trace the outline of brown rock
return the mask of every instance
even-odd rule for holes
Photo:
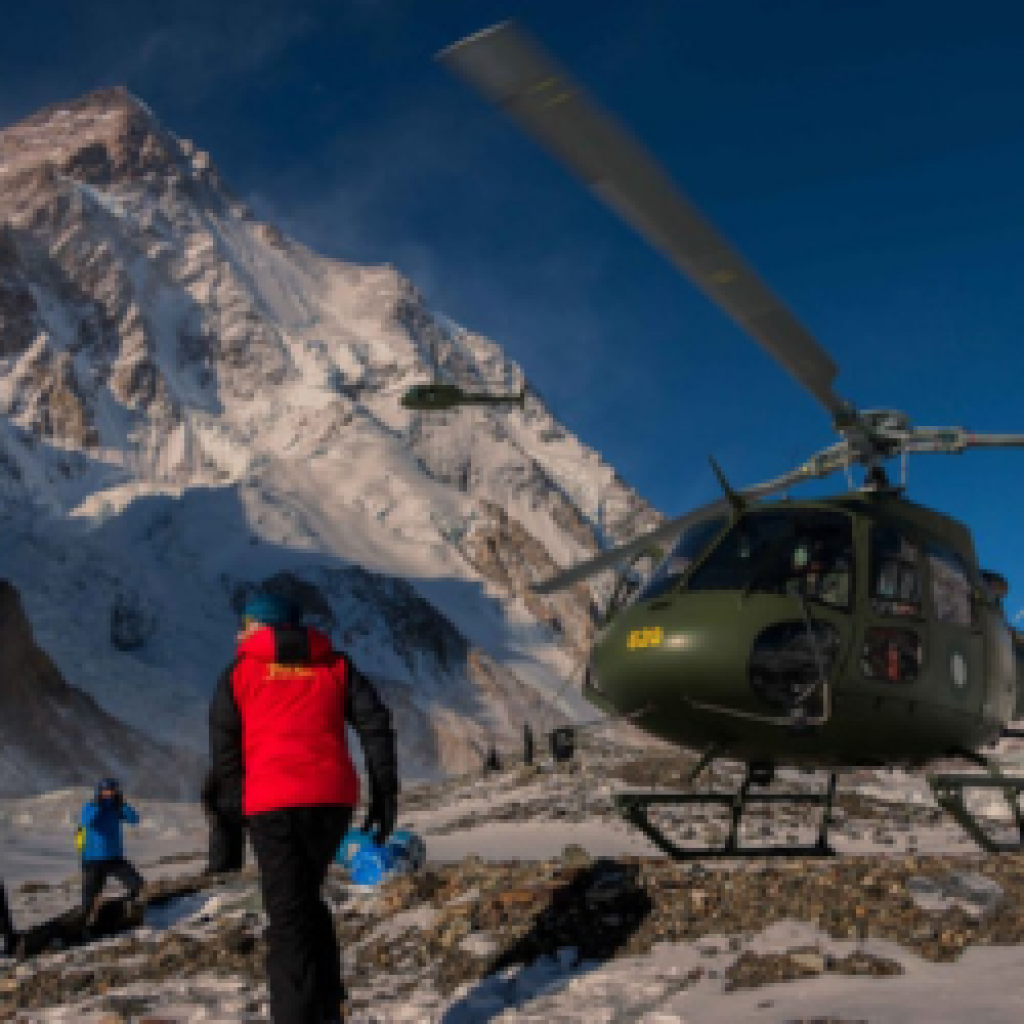
[[[505,907],[531,905],[544,900],[554,890],[560,887],[560,882],[552,881],[547,883],[541,882],[529,887],[510,889],[498,894],[498,902]]]

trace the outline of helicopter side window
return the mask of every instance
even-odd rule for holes
[[[693,525],[683,533],[670,553],[660,564],[647,583],[639,599],[645,600],[657,597],[674,587],[689,568],[704,552],[708,546],[721,531],[728,521],[727,517],[717,517]]]
[[[923,658],[922,644],[917,632],[908,628],[884,626],[866,629],[861,657],[861,671],[867,678],[893,683],[908,683],[916,681],[921,669]]]
[[[839,609],[849,609],[852,591],[853,541],[850,519],[842,513],[827,509],[758,509],[743,516],[693,575],[688,584],[688,590],[726,590],[755,591],[800,596]]]
[[[871,534],[871,605],[877,615],[889,617],[921,617],[922,605],[920,578],[920,549],[897,529],[887,526],[873,526]]]
[[[937,619],[941,622],[970,627],[973,621],[972,603],[972,588],[967,568],[961,557],[954,552],[935,544],[929,544],[927,554],[932,584],[932,597]]]

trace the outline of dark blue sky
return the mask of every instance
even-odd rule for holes
[[[715,493],[706,455],[714,454],[738,486],[773,476],[832,439],[826,417],[762,352],[527,139],[437,66],[432,54],[463,35],[514,15],[646,143],[828,349],[841,367],[836,390],[863,407],[901,407],[919,424],[962,424],[978,430],[1024,431],[1024,4],[930,0],[736,0],[711,4],[667,0],[621,3],[466,0],[272,0],[164,3],[27,3],[5,10],[0,46],[0,122],[106,83],[124,82],[151,105],[167,126],[209,150],[232,186],[288,231],[321,251],[356,261],[396,263],[451,317],[500,341],[559,415],[665,512],[677,513]],[[1024,497],[1024,451],[919,457],[911,466],[911,496],[960,517],[974,528],[982,559],[1012,577],[1011,611],[1024,607],[1024,559],[1017,528]]]

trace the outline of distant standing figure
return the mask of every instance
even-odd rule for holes
[[[245,853],[245,840],[244,821],[241,815],[221,806],[221,782],[215,771],[211,769],[206,775],[201,793],[201,802],[209,824],[209,837],[207,873],[216,874],[240,871],[244,865]]]
[[[497,772],[502,770],[502,763],[496,747],[492,744],[489,750],[485,763],[485,770],[491,772]]]
[[[269,920],[267,965],[272,1020],[277,1024],[329,1024],[342,1021],[345,992],[340,969],[340,953],[331,913],[319,895],[328,869],[348,828],[359,796],[359,782],[347,747],[346,723],[351,724],[361,740],[370,782],[370,809],[364,830],[375,830],[377,843],[382,845],[396,824],[398,784],[395,742],[390,713],[368,681],[320,630],[302,626],[300,610],[278,596],[266,592],[254,595],[246,604],[235,660],[219,680],[209,711],[211,763],[221,785],[219,805],[226,813],[244,815],[259,868],[262,896]]]
[[[535,750],[533,733],[529,723],[524,723],[524,763],[527,765],[532,765],[534,760]]]
[[[86,917],[85,923],[87,928],[93,924],[99,907],[99,898],[108,877],[112,876],[121,882],[127,890],[129,901],[136,902],[145,882],[133,865],[123,856],[122,821],[136,826],[141,821],[136,811],[124,801],[120,786],[116,779],[106,777],[97,785],[95,799],[82,806],[81,823],[87,831],[82,855],[83,880],[82,889],[82,902]]]
[[[0,941],[2,939],[4,955],[11,955],[14,951],[17,937],[9,909],[4,884],[0,881]]]

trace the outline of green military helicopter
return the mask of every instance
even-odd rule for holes
[[[928,776],[938,801],[985,850],[1024,850],[1024,819],[1018,803],[1024,779],[1008,777],[978,749],[1017,732],[1007,726],[1024,707],[1024,670],[1000,601],[1007,590],[1003,577],[980,570],[968,528],[937,511],[912,503],[884,474],[885,461],[917,452],[960,452],[973,447],[1024,446],[1024,434],[976,434],[955,428],[917,428],[901,411],[861,411],[832,390],[838,367],[644,150],[595,105],[537,44],[509,22],[448,47],[438,58],[507,112],[756,339],[827,411],[840,439],[794,470],[741,492],[731,489],[715,466],[725,497],[534,587],[549,594],[609,569],[622,568],[605,623],[590,651],[583,692],[594,705],[666,741],[702,753],[690,783],[717,758],[735,759],[747,767],[738,792],[626,793],[616,799],[625,817],[672,857],[833,853],[827,837],[838,769],[855,767],[922,766],[939,759],[963,758],[988,772]],[[740,846],[740,821],[748,803],[794,801],[816,804],[823,810],[816,843],[782,847]],[[732,811],[725,845],[708,849],[679,844],[649,818],[651,808],[715,803]],[[762,501],[766,497],[855,465],[865,469],[864,487],[827,499]],[[997,839],[964,801],[969,789],[1000,790],[1011,808],[1014,839]],[[751,793],[769,786],[779,765],[828,771],[828,784],[823,793]],[[636,589],[632,566],[653,556],[665,556],[643,586]],[[558,730],[559,748],[571,751],[572,734]]]
[[[419,384],[411,386],[402,396],[399,401],[404,408],[420,411],[444,411],[466,405],[494,405],[513,404],[525,409],[525,386],[515,395],[502,395],[468,392],[456,385],[440,382],[433,382],[428,384]]]
[[[486,392],[470,392],[457,385],[443,381],[435,345],[431,341],[430,350],[433,378],[430,383],[413,385],[406,390],[400,399],[400,405],[408,409],[418,411],[445,411],[467,405],[518,405],[521,409],[525,408],[526,388],[525,381],[517,394],[497,394]]]

